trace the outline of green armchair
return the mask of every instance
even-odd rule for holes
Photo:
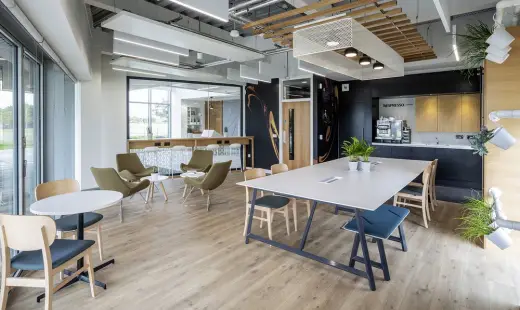
[[[180,167],[183,172],[187,172],[193,170],[200,172],[208,172],[212,166],[213,162],[213,151],[203,150],[194,150],[191,158],[188,164],[180,163]]]
[[[124,179],[131,182],[139,181],[143,177],[150,176],[154,171],[157,167],[153,166],[154,167],[145,168],[141,161],[136,153],[125,153],[123,154],[117,154],[116,159],[117,167],[119,175]]]
[[[228,162],[214,163],[205,177],[197,178],[184,178],[185,186],[192,186],[188,195],[185,199],[183,203],[188,199],[191,193],[195,188],[200,189],[203,194],[207,194],[207,212],[210,208],[210,192],[215,189],[219,187],[225,180],[229,172],[231,165],[232,161],[226,161]]]
[[[144,180],[138,183],[127,182],[121,178],[114,168],[97,168],[91,167],[91,171],[94,177],[97,184],[101,190],[110,190],[119,192],[123,194],[123,198],[131,196],[138,192],[147,188],[151,185],[149,180]],[[123,203],[121,199],[120,206],[120,221],[123,222]]]

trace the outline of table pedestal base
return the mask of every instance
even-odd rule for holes
[[[77,282],[82,281],[80,282],[90,283],[89,279],[88,274],[84,272],[76,277],[76,278],[67,283],[67,284],[60,289],[61,290]],[[112,264],[116,264],[114,259],[111,259],[95,267],[94,268],[94,272],[96,272]],[[106,284],[100,281],[95,280],[95,285],[102,288],[106,290],[107,288]],[[74,272],[66,269],[62,272],[67,276],[71,276]],[[38,303],[42,300],[41,299],[45,298],[45,294],[41,294],[36,299]]]

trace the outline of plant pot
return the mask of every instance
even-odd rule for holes
[[[155,181],[158,180],[159,174],[160,173],[151,173],[151,180]]]
[[[352,171],[357,171],[358,169],[359,162],[357,161],[349,161],[348,166],[349,164],[349,170]]]
[[[493,136],[489,142],[504,150],[508,149],[516,143],[516,139],[510,134],[508,132],[505,128],[501,127],[494,129],[493,132]]]
[[[368,162],[360,162],[361,171],[366,172],[370,172],[371,168],[372,165],[370,161]]]
[[[502,228],[499,228],[489,235],[486,236],[488,240],[489,240],[502,250],[506,249],[512,245],[512,240],[508,233],[507,233],[506,229]]]

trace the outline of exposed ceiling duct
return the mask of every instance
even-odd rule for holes
[[[269,0],[262,3],[252,6],[236,12],[232,13],[232,15],[237,16],[239,16],[255,10],[260,9],[264,7],[284,1],[285,0]]]
[[[251,5],[253,5],[259,2],[264,1],[262,0],[249,0],[234,6],[228,9],[230,13],[236,11],[240,9],[245,8]]]

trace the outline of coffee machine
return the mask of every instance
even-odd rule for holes
[[[392,117],[384,118],[386,117],[381,117],[376,124],[376,135],[375,139],[380,141],[384,143],[411,143],[411,132],[405,120],[399,120]]]

